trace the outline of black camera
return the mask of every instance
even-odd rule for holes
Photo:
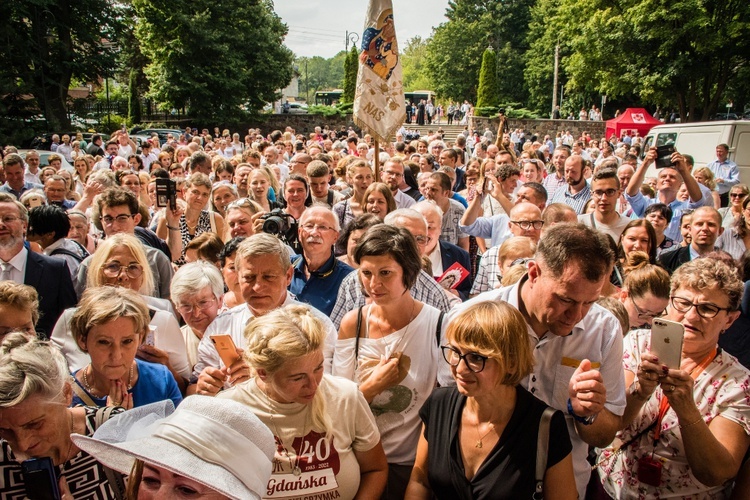
[[[177,188],[175,180],[170,179],[156,178],[156,206],[160,208],[169,206],[173,210],[177,208],[176,196]]]
[[[674,166],[671,159],[672,155],[676,150],[673,144],[669,144],[665,145],[656,147],[656,151],[657,157],[655,163],[655,168],[659,169]]]
[[[261,216],[261,219],[264,221],[262,229],[264,233],[270,234],[276,236],[292,248],[297,253],[301,253],[301,248],[299,244],[297,232],[298,230],[298,222],[293,216],[284,212],[280,209],[275,209]]]

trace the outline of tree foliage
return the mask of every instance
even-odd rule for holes
[[[480,71],[476,105],[477,108],[486,107],[495,107],[500,101],[498,93],[499,88],[497,74],[497,60],[495,52],[492,48],[487,48],[484,52],[482,58],[482,62]]]
[[[49,129],[58,130],[70,126],[67,114],[67,93],[72,79],[94,83],[114,67],[117,40],[123,29],[122,8],[119,3],[109,0],[81,0],[74,2],[58,2],[51,0],[13,0],[4,2],[0,8],[0,37],[3,41],[0,56],[3,63],[0,67],[0,116],[21,118],[30,112],[40,113],[46,118]]]
[[[426,56],[429,44],[429,39],[425,40],[418,36],[416,36],[407,41],[403,50],[400,55],[402,66],[403,83],[405,91],[424,90],[434,89],[434,84],[431,75],[426,66]]]
[[[314,101],[314,95],[317,90],[329,90],[342,87],[345,72],[344,67],[347,56],[347,52],[342,50],[332,58],[327,59],[319,56],[297,58],[295,64],[298,66],[300,75],[300,93],[305,95],[309,93],[309,99]]]
[[[480,67],[484,50],[489,46],[495,49],[498,62],[498,72],[501,77],[498,90],[500,101],[526,101],[525,83],[522,76],[523,56],[529,46],[525,34],[530,18],[530,7],[535,0],[450,0],[446,13],[447,21],[436,28],[427,49],[426,66],[438,93],[447,99],[476,101]]]
[[[151,59],[145,71],[150,84],[149,95],[167,107],[188,108],[192,117],[199,120],[226,120],[240,115],[242,107],[252,110],[258,110],[278,97],[278,92],[291,81],[293,53],[282,44],[288,30],[275,13],[271,0],[227,0],[219,7],[210,0],[132,0],[137,17],[136,36],[141,44],[141,51]]]
[[[342,103],[353,103],[354,101],[356,90],[356,84],[359,66],[358,58],[359,54],[355,44],[353,44],[351,49],[347,54],[344,63],[344,70],[343,93],[341,99]]]
[[[565,69],[570,78],[566,86],[575,90],[585,90],[593,85],[596,91],[615,97],[632,93],[645,103],[678,109],[683,121],[706,119],[715,112],[728,86],[750,62],[750,3],[744,0],[623,0],[614,3],[603,0],[562,0],[557,15],[561,17],[559,24],[563,26],[562,37],[570,40],[571,53],[565,60]]]

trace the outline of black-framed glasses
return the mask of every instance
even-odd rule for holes
[[[658,313],[654,313],[642,310],[635,301],[634,297],[630,294],[630,299],[637,313],[639,318],[647,319],[652,319],[663,316],[667,310],[662,311]]]
[[[441,346],[441,350],[444,358],[451,366],[456,367],[459,365],[461,360],[463,360],[470,371],[474,373],[479,373],[484,369],[488,357],[476,353],[470,352],[462,355],[458,350],[451,346]]]
[[[730,193],[729,196],[733,198],[741,198],[747,196],[747,194],[745,193]]]
[[[143,272],[143,268],[138,264],[131,264],[127,266],[122,266],[117,263],[112,263],[102,266],[102,272],[105,277],[112,278],[118,278],[124,270],[129,279],[136,279],[142,276]]]
[[[101,216],[101,220],[104,224],[109,225],[113,224],[116,220],[119,223],[124,223],[130,219],[135,215],[131,214],[121,214],[115,217],[109,216]]]
[[[609,198],[610,198],[616,195],[618,191],[615,189],[609,188],[611,189],[601,190],[596,190],[592,191],[593,196],[598,197],[596,198],[601,198],[605,195]]]
[[[689,300],[681,297],[671,296],[670,301],[671,305],[679,312],[686,314],[691,308],[695,307],[698,315],[706,319],[711,319],[718,315],[719,312],[724,311],[729,311],[729,308],[723,308],[711,303],[693,303]]]
[[[510,221],[511,223],[516,225],[524,230],[528,230],[532,228],[532,226],[535,230],[539,230],[543,227],[544,221],[542,220],[535,220],[533,221]]]

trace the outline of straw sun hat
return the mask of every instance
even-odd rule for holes
[[[192,479],[233,499],[260,499],[265,492],[271,474],[275,445],[272,433],[247,407],[234,401],[194,395],[186,398],[175,411],[170,400],[139,407],[116,416],[101,425],[92,438],[75,434],[71,436],[76,446],[93,456],[104,465],[125,474],[129,474],[136,459],[168,470],[176,474]]]

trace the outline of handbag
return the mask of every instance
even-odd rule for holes
[[[537,443],[536,469],[535,472],[535,490],[532,495],[532,499],[537,500],[543,499],[543,486],[547,463],[550,427],[551,419],[556,410],[548,406],[544,411],[541,417],[539,427]]]

